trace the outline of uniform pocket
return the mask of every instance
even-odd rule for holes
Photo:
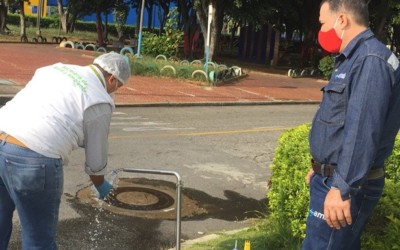
[[[320,108],[318,112],[319,116],[318,119],[319,121],[329,125],[341,125],[344,123],[345,115],[345,110],[346,102],[345,91],[346,83],[334,82],[330,83],[323,88],[322,87],[322,91],[324,91],[323,100],[321,103]]]
[[[25,193],[34,193],[40,191],[44,189],[45,181],[45,165],[36,165],[24,164],[6,160],[6,165],[8,170],[9,176],[11,183],[11,185],[15,191]]]

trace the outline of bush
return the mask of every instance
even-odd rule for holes
[[[169,12],[165,27],[165,33],[160,36],[153,33],[145,32],[143,34],[142,46],[141,48],[144,54],[148,55],[155,56],[162,54],[168,57],[175,55],[177,48],[179,44],[182,39],[183,32],[177,29],[178,17],[178,13],[176,8],[172,8]]]
[[[334,57],[331,56],[327,56],[320,60],[318,68],[321,70],[324,76],[324,78],[329,79],[330,79],[334,66]]]
[[[305,181],[305,177],[310,169],[310,163],[311,157],[309,153],[308,134],[309,134],[310,124],[305,124],[294,129],[283,132],[279,140],[279,142],[271,168],[273,172],[271,179],[271,188],[268,194],[271,216],[281,221],[285,221],[291,225],[291,230],[294,237],[305,238],[306,219],[308,215],[309,195],[309,188]],[[400,172],[398,167],[400,164],[400,136],[397,136],[394,149],[392,154],[386,161],[386,184],[383,195],[379,203],[371,217],[362,238],[363,249],[400,249],[400,244],[398,238],[400,231],[400,199],[398,192],[400,185]]]
[[[310,169],[310,163],[311,157],[309,153],[308,140],[310,125],[306,124],[282,133],[279,142],[271,168],[273,174],[271,178],[271,189],[268,194],[269,202],[269,207],[271,211],[271,216],[279,220],[286,220],[291,226],[292,232],[294,237],[299,237],[303,238],[305,235],[305,224],[308,212],[309,194],[308,187],[305,181],[306,175]]]

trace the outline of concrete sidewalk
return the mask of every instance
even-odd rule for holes
[[[270,74],[266,67],[265,72],[243,72],[247,75],[235,81],[231,81],[221,86],[216,87],[200,85],[201,83],[193,81],[151,77],[132,76],[129,82],[116,92],[115,101],[117,106],[150,106],[215,105],[255,105],[297,103],[318,103],[322,97],[320,89],[327,83],[323,80],[315,78],[292,78],[284,75]],[[59,62],[71,64],[86,65],[90,64],[99,53],[91,51],[87,51],[64,48],[60,48],[56,45],[50,44],[0,43],[0,50],[0,100],[0,106],[6,102],[28,83],[37,68]]]

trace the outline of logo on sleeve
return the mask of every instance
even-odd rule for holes
[[[341,79],[345,79],[346,77],[346,73],[340,73],[342,74],[335,75],[335,80]]]

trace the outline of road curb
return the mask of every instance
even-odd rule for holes
[[[158,103],[115,103],[115,107],[190,107],[199,106],[197,107],[206,106],[251,106],[274,105],[313,105],[320,104],[320,101],[262,101],[258,102],[201,102],[179,103],[166,102]],[[15,96],[13,95],[0,95],[0,106],[3,106]]]
[[[251,106],[274,105],[315,105],[320,104],[320,101],[262,101],[260,102],[207,102],[185,103],[171,103],[167,102],[161,103],[115,103],[116,107],[177,107],[208,106]]]
[[[247,227],[245,228],[228,231],[224,231],[216,233],[206,235],[202,237],[196,239],[190,240],[185,241],[181,243],[181,249],[184,249],[193,246],[194,244],[207,242],[215,239],[220,237],[224,235],[230,235],[238,233],[245,230],[250,229]],[[177,248],[171,248],[167,250],[174,250]]]

